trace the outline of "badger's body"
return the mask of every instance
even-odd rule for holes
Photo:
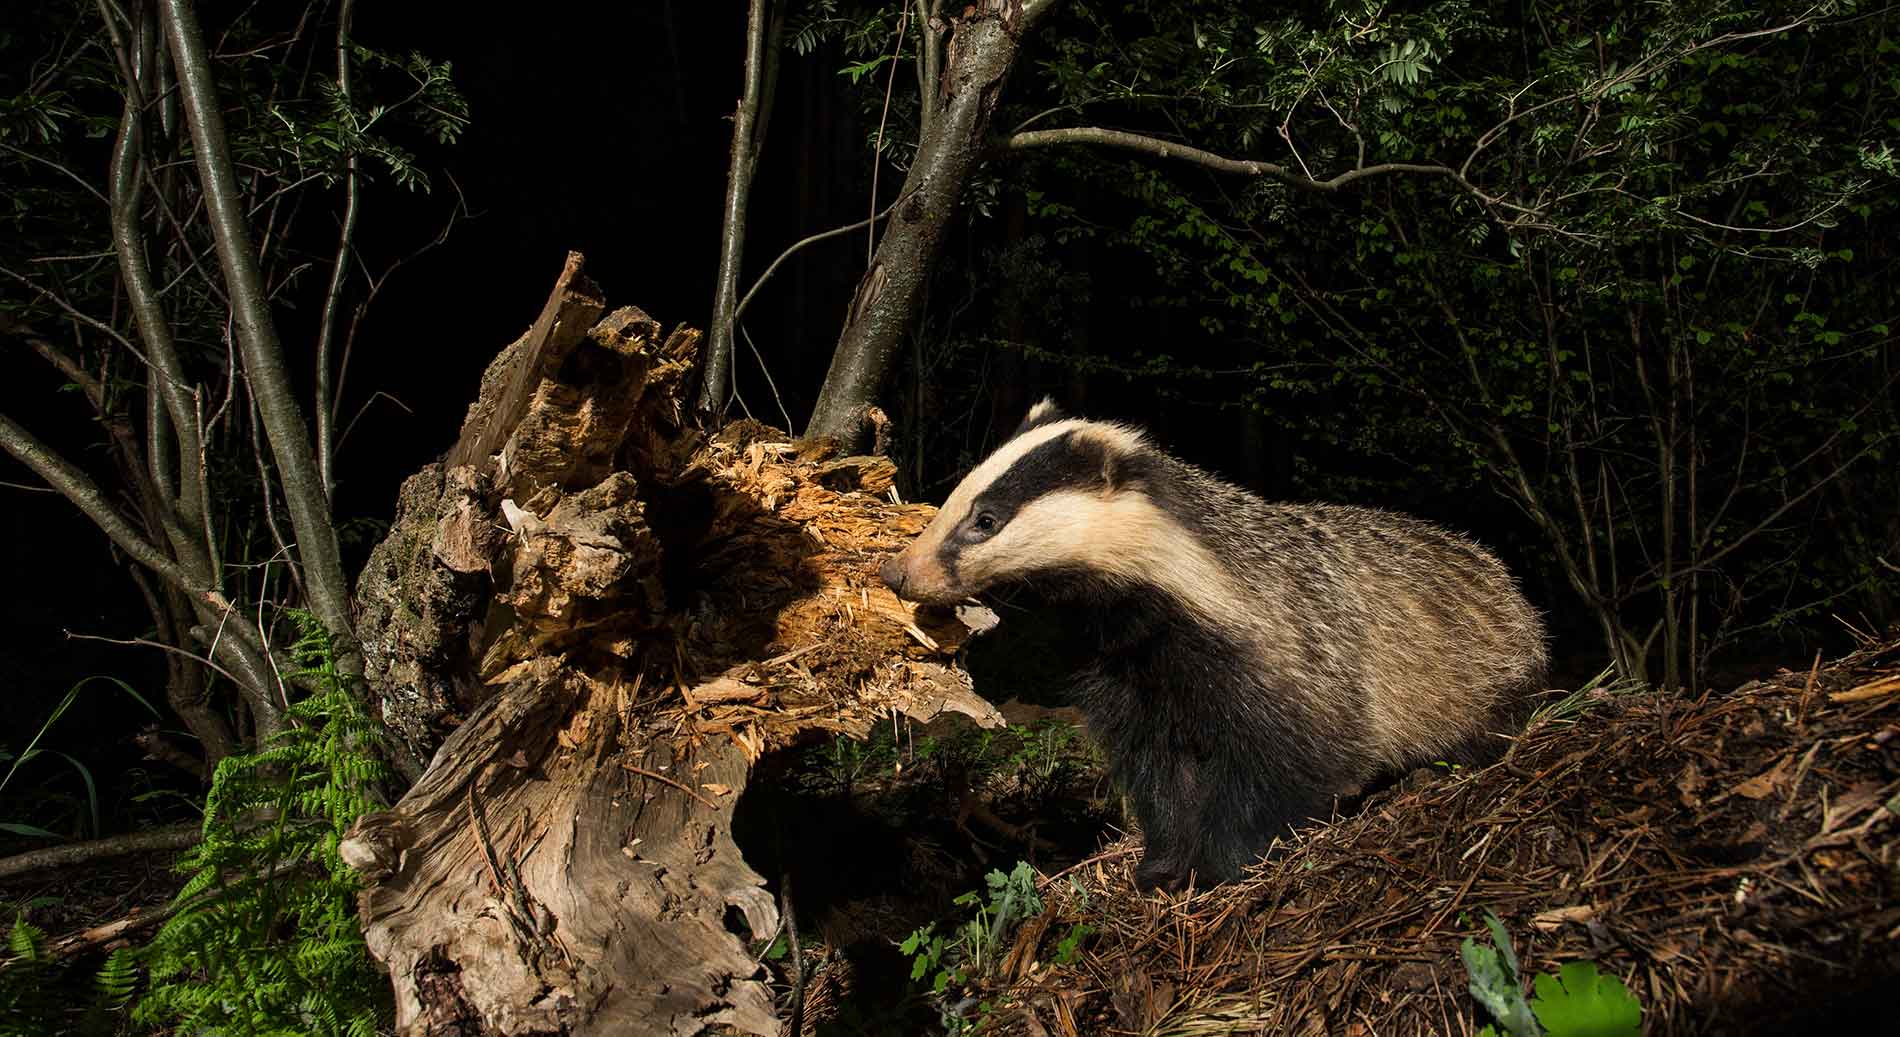
[[[944,604],[1010,585],[1030,586],[1065,610],[1076,645],[1072,690],[1137,814],[1146,839],[1141,884],[1177,888],[1192,878],[1203,885],[1230,880],[1294,822],[1327,815],[1335,797],[1379,775],[1438,760],[1479,764],[1495,757],[1543,679],[1547,658],[1542,622],[1495,557],[1461,537],[1405,515],[1348,506],[1271,504],[1162,452],[1132,428],[1065,417],[1046,400],[1033,408],[1019,432],[967,476],[918,540],[884,565],[883,578],[904,598]]]

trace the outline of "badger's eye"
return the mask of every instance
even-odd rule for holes
[[[976,515],[972,521],[972,525],[975,531],[986,534],[994,532],[998,525],[996,517],[988,512],[981,512]]]

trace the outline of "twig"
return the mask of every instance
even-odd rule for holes
[[[783,251],[766,269],[742,298],[732,314],[735,324],[753,297],[784,261],[797,251],[807,246],[832,237],[846,234],[888,217],[896,207],[914,194],[915,190],[902,194],[882,211],[866,219],[811,235],[795,243]]]
[[[711,809],[718,810],[718,805],[709,800],[702,795],[685,785],[671,778],[624,762],[621,766],[626,770],[671,786],[694,798]]]
[[[196,822],[187,822],[160,828],[50,847],[19,854],[0,859],[0,879],[58,867],[84,863],[105,858],[148,852],[184,849],[197,843],[201,836],[201,825]]]
[[[903,7],[901,12],[894,40],[890,73],[887,77],[887,87],[874,144],[872,179],[870,189],[870,208],[875,220],[878,179],[881,167],[882,147],[899,56],[901,52],[904,32],[907,27],[909,15],[909,7]],[[867,234],[866,267],[871,266],[875,250],[875,232]]]
[[[131,933],[161,924],[178,912],[179,905],[174,904],[147,911],[138,911],[111,922],[91,927],[61,938],[47,946],[47,955],[54,959],[72,957],[121,939]]]
[[[76,633],[67,629],[64,634],[68,639],[93,641],[130,646],[138,646],[155,648],[181,656],[213,670],[230,680],[239,687],[246,687],[245,683],[220,666],[210,656],[202,656],[179,647],[143,638],[118,639],[101,636]]]
[[[1819,667],[1822,655],[1818,649],[1805,684],[1798,711],[1797,724],[1805,724],[1809,713],[1816,689]]]
[[[4,480],[0,480],[0,487],[5,487],[30,492],[51,493],[56,494],[60,491],[50,487],[33,486]]]
[[[1505,202],[1480,190],[1454,168],[1436,163],[1384,163],[1350,169],[1324,180],[1301,175],[1280,164],[1226,157],[1194,147],[1144,135],[1098,127],[1077,127],[1016,133],[999,142],[1005,151],[1020,151],[1043,146],[1080,143],[1120,148],[1166,159],[1184,161],[1220,172],[1266,177],[1295,188],[1320,193],[1335,192],[1362,178],[1408,173],[1448,178],[1486,203],[1533,215],[1537,211]]]
[[[761,372],[768,384],[781,415],[785,422],[785,428],[788,434],[795,434],[795,430],[779,391],[761,352],[751,338],[747,330],[735,321],[735,325],[759,364]],[[736,377],[734,383],[734,394],[736,394]]]
[[[805,971],[792,901],[790,872],[785,872],[781,880],[781,917],[785,924],[788,938],[790,956],[792,961],[793,999],[789,1031],[790,1037],[802,1037],[805,984]]]

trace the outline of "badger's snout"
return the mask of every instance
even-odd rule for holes
[[[905,596],[907,573],[900,554],[893,554],[880,565],[879,575],[883,583],[901,598]]]
[[[920,552],[914,543],[910,548],[893,555],[881,564],[879,571],[881,581],[901,599],[915,603],[940,605],[953,603],[967,596],[967,591],[958,585],[941,561],[927,549]]]

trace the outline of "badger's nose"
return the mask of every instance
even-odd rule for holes
[[[899,555],[892,555],[883,562],[879,571],[882,582],[901,597],[903,594],[906,581],[905,567],[901,564]]]

